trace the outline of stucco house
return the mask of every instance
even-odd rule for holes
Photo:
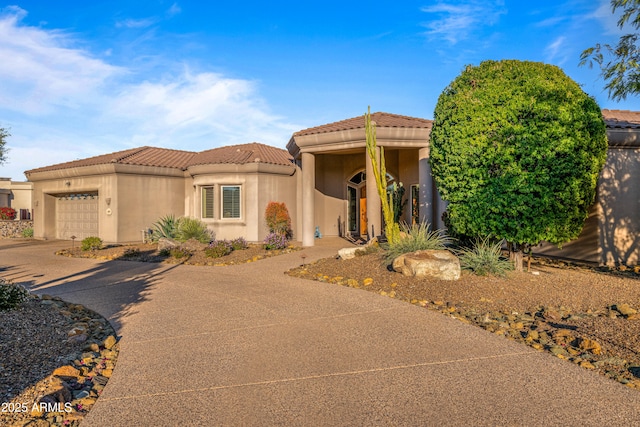
[[[262,216],[269,201],[285,202],[291,215],[294,237],[305,246],[313,246],[318,230],[323,236],[378,235],[383,231],[380,204],[373,178],[372,167],[365,149],[364,117],[361,116],[299,131],[292,135],[285,150],[257,143],[230,146],[199,152],[143,147],[31,170],[25,173],[33,184],[34,232],[36,238],[81,238],[95,234],[107,242],[123,243],[142,240],[142,231],[166,214],[200,218],[222,239],[242,236],[251,241],[261,241],[268,232]],[[603,110],[610,143],[608,159],[600,180],[597,200],[580,238],[558,250],[548,245],[537,248],[539,252],[600,263],[638,263],[640,222],[640,113],[614,110]],[[387,113],[372,113],[372,119],[376,124],[378,145],[384,147],[389,182],[403,183],[408,204],[403,219],[407,222],[426,221],[442,229],[442,214],[446,208],[434,185],[429,164],[429,138],[432,121]]]

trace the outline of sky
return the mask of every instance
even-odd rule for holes
[[[295,131],[365,114],[369,105],[371,110],[431,119],[440,92],[469,64],[476,65],[485,60],[516,59],[556,64],[598,102],[601,108],[640,110],[639,96],[619,102],[610,101],[598,68],[578,67],[581,51],[598,43],[615,44],[621,34],[607,0],[540,0],[533,2],[514,0],[333,1],[314,2],[252,1],[235,2],[182,0],[114,0],[108,1],[28,0],[5,3],[0,0],[0,127],[9,131],[7,162],[0,166],[0,176],[23,182],[25,170],[141,146],[200,151],[226,145],[259,142],[284,148]]]

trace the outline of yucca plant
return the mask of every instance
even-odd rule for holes
[[[514,269],[513,263],[507,259],[502,257],[502,241],[492,242],[489,237],[475,239],[471,248],[462,248],[457,251],[462,269],[469,270],[480,276],[491,275],[503,277],[510,271]]]
[[[177,220],[175,238],[179,241],[184,242],[191,239],[194,239],[202,243],[208,243],[212,240],[212,236],[206,224],[199,219],[187,217],[182,217]]]
[[[408,226],[405,222],[401,228],[400,238],[394,243],[389,243],[387,250],[387,260],[390,261],[403,254],[414,252],[420,250],[442,250],[453,241],[441,230],[430,230],[430,226],[426,223],[415,224]]]

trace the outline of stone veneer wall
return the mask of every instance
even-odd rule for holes
[[[9,238],[22,237],[22,231],[28,228],[33,228],[33,220],[0,220],[0,238]]]

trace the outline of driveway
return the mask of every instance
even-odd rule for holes
[[[637,425],[640,419],[640,393],[590,371],[435,312],[366,291],[289,277],[282,272],[301,263],[300,252],[238,266],[206,267],[63,258],[52,254],[57,248],[68,247],[68,242],[41,242],[0,239],[0,275],[24,282],[35,292],[61,296],[65,300],[86,305],[110,320],[121,338],[118,364],[103,394],[85,420],[83,426],[180,425],[618,425]],[[305,249],[306,262],[334,254],[345,242],[323,238],[322,245]]]

